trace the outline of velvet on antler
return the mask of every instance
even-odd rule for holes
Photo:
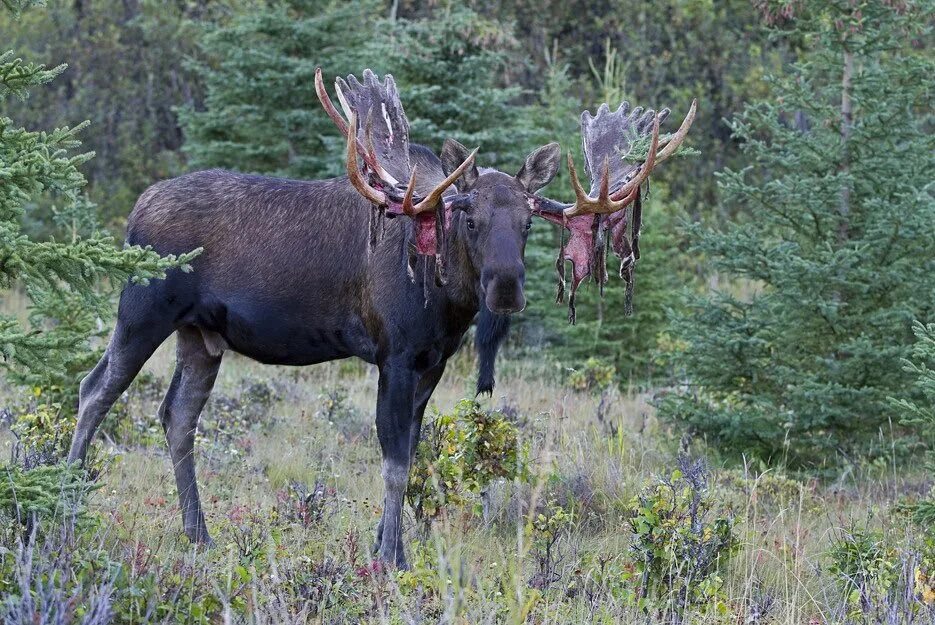
[[[568,155],[569,172],[576,199],[572,204],[561,203],[541,196],[531,196],[529,205],[534,213],[568,230],[568,240],[563,235],[556,267],[559,277],[558,301],[562,301],[566,290],[565,261],[571,261],[572,279],[569,297],[569,321],[574,324],[576,317],[575,298],[578,287],[589,276],[593,276],[602,291],[607,280],[606,267],[606,248],[608,243],[621,262],[619,273],[627,285],[625,314],[631,314],[635,263],[640,258],[639,241],[642,218],[643,188],[654,168],[672,156],[686,137],[696,114],[697,102],[693,102],[679,129],[672,135],[660,140],[658,127],[669,115],[668,108],[658,112],[640,107],[631,110],[628,102],[623,102],[615,112],[602,103],[595,116],[585,110],[581,117],[582,144],[585,160],[585,170],[590,180],[590,191],[586,192],[581,185],[572,157]],[[633,163],[626,160],[637,140],[649,136],[648,156],[640,163]]]
[[[435,256],[436,280],[444,284],[444,265],[446,233],[451,221],[451,196],[445,197],[445,193],[474,161],[476,149],[444,180],[425,189],[418,179],[416,166],[411,165],[409,155],[409,125],[393,77],[387,74],[381,83],[370,69],[364,70],[362,83],[353,75],[335,80],[335,92],[345,115],[334,106],[323,84],[321,68],[317,68],[315,76],[316,93],[324,109],[347,140],[345,164],[350,183],[361,195],[372,203],[374,212],[371,222],[371,247],[376,244],[377,233],[383,231],[383,217],[407,216],[413,220],[414,237],[410,268],[416,256]],[[364,120],[362,127],[357,126],[360,119]],[[362,170],[357,157],[363,161]]]

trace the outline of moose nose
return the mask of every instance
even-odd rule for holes
[[[525,269],[521,266],[510,270],[506,270],[483,272],[482,281],[486,305],[490,311],[499,314],[509,314],[519,312],[525,308],[526,302],[523,288],[525,279]]]

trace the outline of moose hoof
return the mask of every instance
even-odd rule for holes
[[[216,546],[214,541],[209,534],[206,529],[202,528],[201,529],[188,531],[184,532],[191,542],[191,543],[204,546],[208,548],[212,548]]]

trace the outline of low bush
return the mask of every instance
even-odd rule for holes
[[[679,456],[677,469],[671,475],[646,488],[632,500],[629,522],[632,533],[630,549],[639,578],[638,602],[641,607],[656,614],[660,621],[680,620],[689,610],[727,612],[720,572],[739,546],[733,516],[717,516],[713,499],[708,490],[708,476],[702,460],[692,461],[686,456]]]
[[[573,527],[574,517],[566,509],[550,500],[545,505],[541,512],[531,514],[525,529],[527,537],[530,541],[530,551],[536,563],[536,570],[529,583],[532,588],[543,589],[560,580],[561,576],[558,570],[562,557],[558,549],[559,540]]]
[[[490,484],[498,480],[526,479],[528,475],[527,464],[528,446],[520,442],[518,429],[503,413],[496,411],[484,411],[474,400],[461,400],[451,414],[437,414],[424,428],[410,474],[407,492],[407,497],[424,529],[449,506],[459,506],[473,500],[476,504],[475,509],[483,509],[481,497]]]

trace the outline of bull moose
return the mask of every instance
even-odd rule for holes
[[[379,367],[376,425],[382,452],[385,499],[374,552],[384,561],[406,567],[400,523],[408,474],[426,406],[451,357],[480,312],[478,339],[482,352],[478,392],[493,389],[493,357],[508,327],[507,316],[524,309],[524,250],[533,215],[566,227],[569,233],[557,263],[561,274],[566,260],[572,263],[571,310],[576,288],[590,274],[602,285],[605,241],[621,258],[622,273],[632,284],[632,266],[638,256],[640,190],[653,168],[670,156],[684,139],[694,115],[695,103],[678,131],[660,142],[659,125],[669,112],[601,106],[595,117],[584,111],[581,126],[591,192],[583,190],[569,155],[569,166],[577,199],[571,206],[538,195],[560,168],[560,147],[555,142],[532,151],[515,175],[476,166],[475,152],[447,139],[439,156],[422,146],[409,143],[409,126],[392,76],[381,81],[370,71],[334,83],[344,115],[333,104],[317,71],[316,89],[324,109],[346,138],[346,176],[321,181],[302,181],[213,170],[192,173],[154,184],[141,195],[128,219],[127,241],[173,255],[202,247],[190,273],[175,270],[146,286],[129,283],[121,293],[116,325],[103,357],[80,384],[78,420],[68,459],[83,462],[93,435],[109,409],[157,348],[174,332],[177,337],[177,364],[159,412],[174,468],[185,534],[194,542],[211,543],[197,489],[193,451],[196,425],[227,349],[268,364],[306,365],[355,356]],[[646,160],[635,165],[621,158],[637,135],[650,140]]]

